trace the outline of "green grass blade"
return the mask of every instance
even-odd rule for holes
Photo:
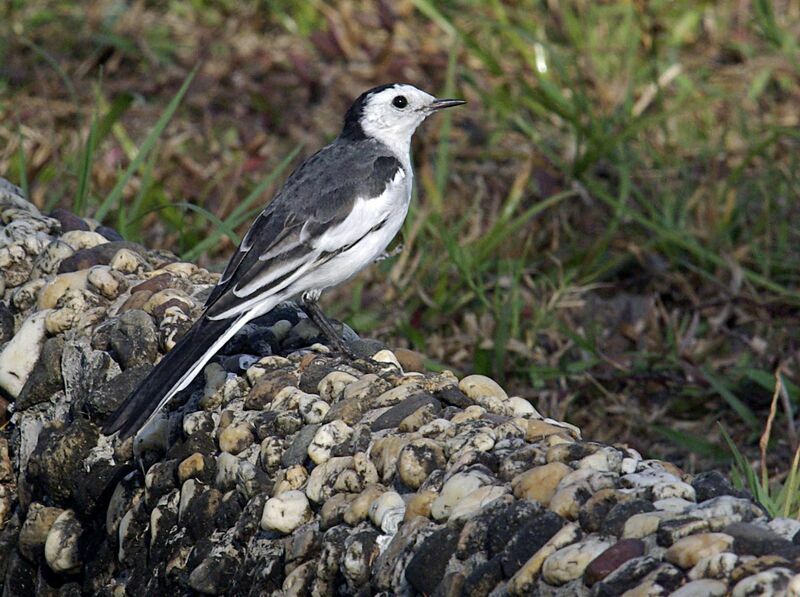
[[[441,214],[443,205],[445,190],[450,169],[450,132],[452,128],[452,114],[450,110],[441,115],[441,121],[435,168],[435,183],[436,193],[432,196],[435,212]],[[443,97],[452,97],[455,92],[455,80],[457,61],[461,45],[457,37],[451,46],[448,58],[445,89]]]
[[[73,211],[77,214],[82,214],[84,211],[89,190],[91,179],[90,175],[96,143],[97,133],[97,119],[96,114],[93,114],[86,142],[80,157],[78,185],[73,205]]]
[[[19,185],[22,190],[25,197],[30,199],[29,184],[27,173],[27,160],[24,149],[24,135],[20,129],[18,129],[19,141],[17,155],[17,167],[18,171]]]
[[[197,213],[211,222],[215,225],[220,233],[225,235],[230,239],[233,244],[238,245],[240,241],[239,237],[233,229],[225,222],[208,210],[200,206],[187,202],[178,202],[173,204],[173,206]]]
[[[769,513],[774,516],[774,505],[769,494],[769,488],[763,486],[760,482],[756,473],[753,468],[743,455],[733,440],[723,426],[718,423],[721,432],[728,446],[734,461],[734,466],[740,477],[747,484],[744,488],[749,489],[759,503],[766,508]]]
[[[108,196],[100,206],[95,214],[95,218],[102,221],[111,209],[119,204],[124,190],[131,178],[152,150],[183,99],[199,68],[197,65],[187,77],[179,90],[169,103],[166,109],[148,135],[135,156]]]

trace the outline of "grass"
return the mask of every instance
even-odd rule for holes
[[[747,461],[761,454],[757,444],[772,403],[772,373],[779,364],[787,389],[796,380],[800,295],[798,133],[800,6],[795,0],[750,3],[525,1],[515,3],[413,0],[414,9],[393,16],[368,3],[317,5],[192,2],[128,8],[102,0],[90,2],[89,19],[64,0],[7,3],[0,88],[14,91],[0,101],[0,169],[29,188],[41,207],[65,206],[117,227],[124,235],[218,267],[289,167],[337,133],[340,112],[357,90],[391,79],[407,79],[441,95],[466,96],[470,105],[429,122],[416,138],[417,195],[403,231],[405,250],[326,297],[329,311],[363,332],[423,351],[431,362],[492,375],[551,415],[577,422],[588,437],[628,443],[645,452],[679,460],[690,471],[731,460],[724,428]],[[773,438],[765,459],[757,458],[759,474],[791,470],[797,440],[789,432]],[[792,430],[800,394],[787,390],[773,424]]]
[[[772,517],[792,517],[800,520],[800,445],[796,448],[790,465],[779,475],[781,479],[770,479],[767,462],[768,454],[778,400],[782,395],[787,402],[790,390],[796,397],[796,386],[789,390],[787,382],[780,370],[775,374],[775,386],[769,415],[764,429],[759,441],[759,446],[761,458],[760,467],[756,468],[748,460],[724,428],[720,429],[733,457],[732,477],[734,484],[740,488],[749,490]]]

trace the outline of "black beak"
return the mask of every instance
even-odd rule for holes
[[[455,99],[435,99],[430,106],[430,110],[434,111],[438,110],[457,106],[465,104],[466,102],[465,100]]]

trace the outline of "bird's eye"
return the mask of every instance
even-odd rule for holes
[[[392,101],[393,106],[397,108],[401,109],[406,107],[408,103],[406,96],[399,95],[394,97]]]

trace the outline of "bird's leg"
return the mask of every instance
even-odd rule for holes
[[[301,307],[311,320],[320,330],[335,350],[340,352],[351,358],[356,358],[356,356],[345,343],[341,335],[337,333],[330,321],[319,306],[318,302],[319,292],[308,292],[303,294]]]

